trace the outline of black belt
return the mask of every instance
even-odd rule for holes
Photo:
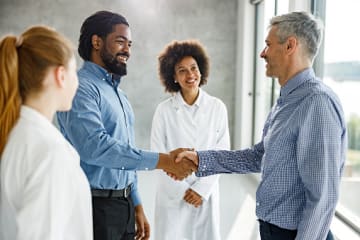
[[[94,197],[114,198],[116,198],[122,197],[126,198],[130,195],[131,189],[131,185],[129,185],[129,186],[123,189],[118,190],[114,190],[96,189],[91,189],[91,195]]]

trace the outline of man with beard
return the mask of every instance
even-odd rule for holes
[[[150,228],[142,207],[137,187],[137,181],[136,170],[162,169],[175,175],[180,179],[190,174],[195,168],[194,164],[189,161],[179,165],[174,163],[174,158],[178,152],[167,154],[141,150],[135,147],[134,140],[134,115],[130,104],[125,94],[119,87],[121,77],[126,75],[126,63],[130,55],[131,41],[131,34],[127,20],[121,15],[106,11],[99,11],[87,18],[81,27],[80,34],[78,52],[85,62],[78,73],[79,81],[79,87],[73,102],[73,108],[68,112],[58,113],[58,120],[61,131],[72,144],[80,154],[81,165],[90,183],[92,196],[93,210],[94,240],[119,239],[123,240],[132,239],[149,239],[150,233]]]

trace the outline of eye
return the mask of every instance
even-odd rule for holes
[[[198,67],[194,66],[190,69],[194,72],[198,71]]]
[[[122,40],[116,40],[116,43],[120,45],[124,45],[124,41]]]

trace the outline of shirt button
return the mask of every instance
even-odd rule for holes
[[[145,168],[146,172],[148,169],[149,168]]]
[[[256,202],[256,206],[259,206],[261,204],[258,202]]]
[[[101,79],[104,81],[105,81],[105,78]]]
[[[126,168],[122,167],[121,169],[124,170]]]

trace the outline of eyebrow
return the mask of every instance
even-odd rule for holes
[[[119,35],[115,37],[115,39],[119,39],[120,38],[129,42],[130,43],[132,43],[132,40],[130,40],[126,37],[122,35]]]
[[[186,68],[186,66],[180,65],[181,66],[178,65],[174,67],[177,69],[182,68]],[[190,65],[190,67],[194,66],[198,66],[196,65],[198,64],[194,63]]]

